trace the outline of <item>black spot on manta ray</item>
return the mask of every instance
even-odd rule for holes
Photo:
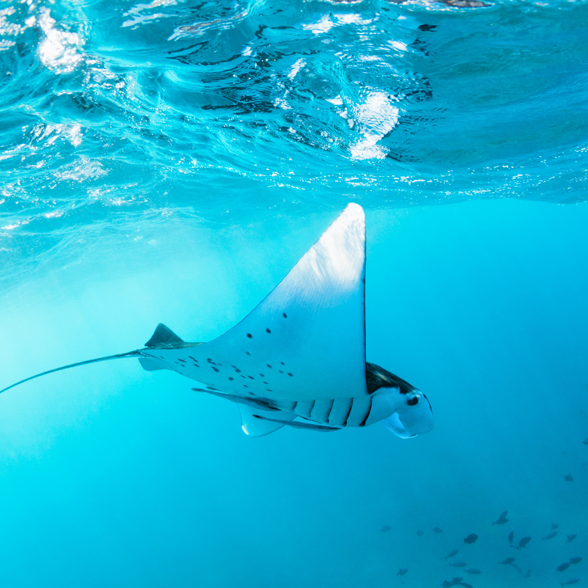
[[[247,337],[250,338],[252,338],[252,334],[248,333],[247,332]]]

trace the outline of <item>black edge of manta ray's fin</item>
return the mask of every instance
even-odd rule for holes
[[[97,358],[83,361],[52,369],[32,376],[15,383],[1,390],[0,393],[4,392],[19,385],[42,376],[72,368],[111,360],[128,358],[140,356],[140,351],[136,350],[130,352]]]
[[[170,344],[183,343],[185,342],[163,323],[159,323],[154,332],[152,336],[149,341],[144,345],[149,348],[164,344]]]

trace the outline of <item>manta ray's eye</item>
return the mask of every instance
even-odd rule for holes
[[[407,400],[407,404],[410,406],[414,406],[415,405],[419,402],[419,398],[416,396],[412,397]]]

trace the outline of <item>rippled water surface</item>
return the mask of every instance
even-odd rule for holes
[[[191,342],[213,339],[248,313],[283,277],[350,200],[363,205],[367,220],[367,357],[427,391],[437,423],[432,433],[403,442],[378,426],[324,435],[284,429],[260,440],[244,437],[234,405],[190,390],[191,383],[171,373],[145,373],[135,361],[100,364],[45,377],[0,395],[0,581],[8,587],[240,587],[247,588],[436,586],[550,588],[588,582],[588,304],[587,174],[588,164],[588,3],[561,0],[183,1],[0,1],[0,388],[55,366],[139,348],[161,320]],[[506,510],[508,522],[493,525]]]
[[[588,49],[585,41],[588,4],[577,2],[503,2],[467,9],[434,2],[199,2],[162,1],[136,4],[132,2],[3,2],[0,14],[1,237],[3,266],[22,271],[30,255],[69,253],[68,238],[83,242],[114,230],[141,234],[170,215],[190,218],[194,222],[230,222],[237,215],[276,210],[338,207],[352,199],[372,208],[504,197],[572,203],[586,199]]]

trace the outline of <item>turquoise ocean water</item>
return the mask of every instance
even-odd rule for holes
[[[0,582],[6,587],[395,587],[551,587],[588,584],[588,210],[586,206],[588,155],[588,3],[514,0],[495,3],[358,1],[130,2],[0,1],[0,388],[54,366],[141,348],[161,321],[188,341],[208,341],[236,324],[274,287],[350,201],[364,206],[367,223],[367,357],[424,390],[433,406],[436,428],[426,435],[402,441],[380,425],[328,434],[283,429],[262,439],[244,436],[235,405],[191,391],[192,382],[169,372],[144,372],[135,360],[97,364],[48,376],[0,394]],[[493,525],[505,510],[509,522]]]

